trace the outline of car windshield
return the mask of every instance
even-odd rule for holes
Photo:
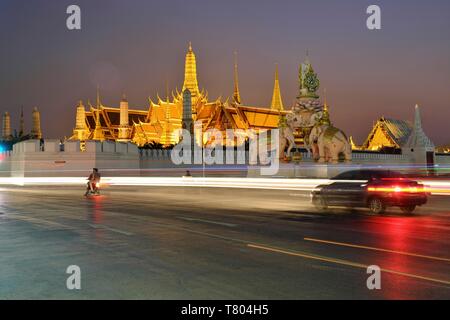
[[[351,171],[344,172],[332,178],[331,180],[361,180],[382,179],[392,179],[401,178],[404,176],[399,172],[387,170],[355,170]]]

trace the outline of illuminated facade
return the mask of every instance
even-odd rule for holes
[[[242,103],[239,88],[237,62],[234,67],[234,90],[231,103],[228,99],[224,101],[220,98],[210,101],[207,92],[199,89],[197,74],[196,56],[190,43],[186,55],[183,89],[181,93],[177,90],[170,98],[162,99],[158,96],[156,101],[149,100],[149,108],[146,110],[130,109],[124,96],[121,102],[119,108],[106,106],[101,103],[99,95],[97,93],[97,104],[93,107],[89,102],[87,111],[81,100],[77,107],[76,116],[76,123],[70,140],[99,140],[130,141],[140,146],[151,143],[155,143],[167,146],[180,142],[176,132],[182,128],[183,106],[183,91],[189,90],[191,98],[192,113],[192,120],[201,122],[203,131],[210,129],[216,129],[223,132],[228,129],[253,129],[257,131],[278,128],[279,116],[285,114],[278,77],[278,68],[276,72],[272,102],[270,107],[264,107],[248,106]]]
[[[390,119],[383,117],[378,120],[364,143],[361,147],[362,150],[373,151],[383,151],[402,150],[402,153],[409,152],[414,152],[421,148],[426,152],[432,152],[435,148],[434,144],[425,133],[422,128],[422,125],[419,107],[420,106],[416,105],[414,122]]]
[[[382,117],[376,122],[366,140],[363,144],[362,147],[363,150],[374,151],[379,151],[383,149],[401,149],[402,147],[407,141],[412,131],[412,125],[410,122]]]

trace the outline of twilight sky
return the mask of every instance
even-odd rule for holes
[[[233,86],[233,51],[238,50],[240,86],[243,104],[269,107],[273,88],[274,64],[279,64],[282,95],[285,106],[290,106],[297,94],[297,70],[307,51],[321,81],[321,90],[326,87],[332,121],[349,135],[353,135],[357,143],[362,143],[375,120],[382,116],[407,120],[413,118],[415,104],[420,103],[425,131],[436,144],[450,143],[450,0],[369,0],[229,0],[225,1],[203,0],[0,0],[0,112],[11,112],[13,129],[18,127],[20,107],[25,106],[27,132],[31,129],[31,109],[37,105],[41,112],[43,134],[47,138],[70,136],[75,123],[75,107],[78,99],[95,101],[96,85],[100,85],[102,101],[105,105],[118,106],[122,93],[126,93],[131,107],[148,108],[147,97],[165,96],[167,80],[170,88],[182,87],[184,58],[188,42],[191,41],[196,54],[200,87],[207,89],[211,98],[231,95]],[[382,10],[382,31],[369,31],[366,27],[366,8],[371,4],[379,4]],[[82,31],[69,31],[66,27],[66,7],[71,4],[80,5],[82,12]]]

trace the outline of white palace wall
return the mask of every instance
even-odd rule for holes
[[[29,140],[15,144],[12,151],[0,153],[0,177],[22,177],[29,176],[33,177],[60,176],[75,177],[86,176],[95,167],[99,168],[102,174],[106,176],[179,176],[187,170],[202,170],[202,165],[183,165],[179,166],[172,163],[170,150],[139,150],[135,144],[129,143],[105,141],[86,141],[86,151],[80,151],[80,145],[78,141],[69,141],[61,145],[59,140],[45,140],[42,149],[39,140]],[[359,168],[363,166],[375,167],[407,167],[413,165],[417,168],[426,168],[426,164],[417,164],[406,154],[389,154],[354,152],[351,164],[329,165],[321,165],[314,163],[307,153],[302,153],[302,161],[297,164],[286,164],[280,163],[280,172],[275,176],[296,177],[324,177],[331,176],[343,170],[350,170]],[[248,165],[249,161],[249,156],[247,151],[245,165],[220,165],[220,170],[214,170],[216,175],[242,175],[242,171],[248,171],[248,176],[258,176],[259,169]],[[436,154],[435,159],[437,166],[450,167],[450,155]],[[207,170],[212,166],[206,166]]]
[[[92,170],[92,168],[97,167],[102,169],[102,173],[117,172],[123,175],[139,175],[139,166],[139,154],[137,146],[131,143],[112,142],[86,141],[86,151],[80,151],[80,143],[77,141],[70,141],[61,145],[59,140],[45,140],[43,148],[40,144],[39,140],[27,140],[14,145],[13,150],[2,162],[2,173],[9,168],[10,176],[15,177],[36,176],[69,176],[67,177],[87,176]]]

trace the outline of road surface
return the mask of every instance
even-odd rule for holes
[[[336,209],[328,212],[317,212],[310,204],[309,193],[304,191],[183,187],[111,187],[103,189],[100,197],[85,198],[80,187],[1,187],[0,192],[0,299],[7,299],[450,299],[450,197],[433,196],[427,205],[410,216],[404,216],[396,208],[381,216],[374,216],[363,210]],[[366,284],[369,264],[381,267],[381,290],[369,290]],[[71,265],[79,266],[81,273],[81,290],[68,290],[66,269]]]

